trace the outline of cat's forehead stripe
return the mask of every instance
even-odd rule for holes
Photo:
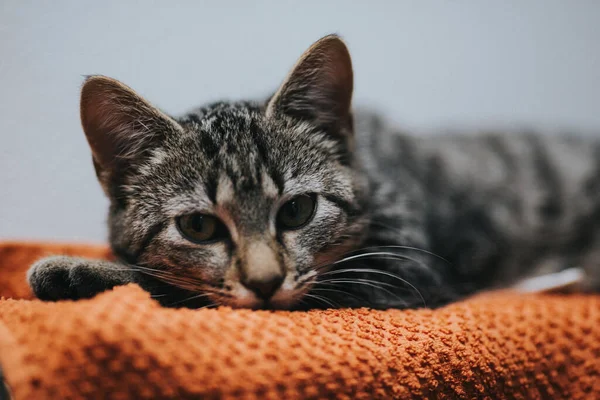
[[[216,204],[227,204],[231,203],[235,199],[236,195],[231,179],[226,175],[222,174],[219,179],[217,186],[216,197]]]
[[[261,176],[262,190],[264,194],[268,197],[275,198],[281,193],[276,183],[268,173],[263,169]]]

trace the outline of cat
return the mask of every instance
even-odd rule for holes
[[[81,91],[81,119],[98,179],[110,202],[108,219],[110,243],[117,262],[57,256],[38,261],[29,269],[27,279],[36,297],[45,300],[88,298],[118,285],[137,283],[165,306],[198,308],[224,305],[236,308],[293,309],[341,307],[400,308],[440,306],[478,292],[510,285],[527,276],[581,265],[588,275],[580,290],[597,290],[600,286],[600,140],[571,136],[547,137],[532,133],[426,136],[413,136],[397,131],[375,113],[352,109],[353,71],[348,49],[340,37],[331,34],[317,41],[302,55],[273,96],[265,102],[217,102],[175,119],[158,109],[119,81],[103,76],[88,76]]]

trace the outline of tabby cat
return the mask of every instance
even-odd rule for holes
[[[81,95],[81,119],[99,182],[110,200],[109,216],[110,242],[118,262],[57,256],[33,264],[27,278],[37,297],[46,300],[87,298],[118,285],[137,282],[164,306],[211,307],[222,305],[247,308],[288,309],[367,306],[375,308],[436,307],[482,290],[509,285],[528,275],[580,265],[588,275],[580,290],[600,288],[600,141],[570,136],[550,137],[528,133],[414,137],[397,132],[374,114],[352,110],[353,74],[349,52],[340,37],[329,35],[314,43],[301,57],[274,95],[266,102],[218,102],[196,110],[178,119],[165,114],[120,82],[104,76],[90,76],[84,83]]]

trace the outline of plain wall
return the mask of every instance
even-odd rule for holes
[[[46,1],[0,0],[0,240],[9,238],[104,241],[106,236],[105,217],[107,202],[95,179],[89,151],[79,124],[78,93],[84,74],[103,74],[118,78],[170,113],[177,114],[208,101],[220,99],[261,98],[274,90],[298,57],[316,38],[335,31],[345,37],[353,56],[356,77],[355,103],[381,108],[392,120],[419,131],[452,126],[526,125],[540,128],[600,131],[600,2],[592,0],[564,1],[347,1],[209,1],[204,2]]]

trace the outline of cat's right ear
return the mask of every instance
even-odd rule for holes
[[[183,129],[174,120],[152,105],[131,89],[117,80],[103,76],[92,76],[87,78],[82,88],[80,107],[82,126],[91,149],[98,179],[107,193],[111,192],[110,188],[116,183],[116,179],[122,179],[127,173],[130,167],[140,162],[143,157],[152,149],[160,145],[167,135],[175,134]]]

